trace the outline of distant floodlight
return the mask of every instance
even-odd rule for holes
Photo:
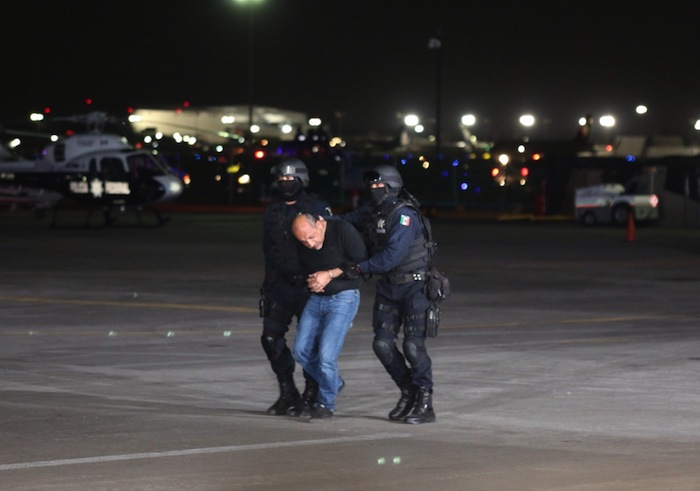
[[[600,118],[599,122],[601,126],[608,128],[615,126],[615,119],[613,116],[609,115],[605,115]]]
[[[417,115],[413,114],[409,114],[404,117],[404,123],[406,126],[413,127],[417,126],[419,123],[419,119]]]
[[[476,120],[475,116],[472,114],[465,114],[467,115],[463,115],[461,119],[461,123],[466,126],[472,126],[475,124]]]
[[[525,115],[520,116],[519,120],[520,124],[526,127],[530,127],[534,125],[535,123],[535,119],[533,115],[529,114],[525,114]]]

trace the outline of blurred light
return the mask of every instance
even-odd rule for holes
[[[254,158],[260,160],[258,159],[263,159],[265,156],[265,152],[262,150],[256,150],[254,153]]]
[[[222,124],[231,124],[235,122],[235,117],[231,115],[224,115],[226,116],[222,116],[221,119]]]
[[[8,144],[9,148],[13,149],[19,147],[17,146],[21,145],[21,140],[18,138],[13,138]]]
[[[44,114],[38,113],[31,113],[30,116],[30,120],[34,122],[36,122],[44,120]]]
[[[462,116],[461,121],[463,125],[468,126],[472,126],[475,124],[476,120],[475,116],[472,114],[467,114]]]
[[[531,156],[532,160],[537,161],[541,159],[541,154],[537,153],[536,153]]]
[[[535,119],[533,115],[529,114],[525,114],[525,115],[520,116],[519,120],[520,124],[524,126],[529,127],[533,126],[535,122]]]
[[[248,174],[244,174],[239,177],[237,182],[242,185],[249,184],[251,180],[250,175]]]
[[[309,119],[308,124],[313,127],[319,127],[321,124],[321,119],[317,117],[314,117]]]
[[[529,175],[529,169],[526,167],[524,167],[520,169],[520,172],[521,176],[526,177]]]
[[[91,98],[87,98],[85,101],[86,106],[87,105],[91,105],[93,101],[92,100]]]
[[[424,126],[420,124],[416,124],[418,125],[415,125],[414,130],[416,133],[422,133],[424,130]]]
[[[600,118],[599,122],[601,126],[608,128],[613,127],[615,124],[615,119],[613,116],[609,115],[605,115]]]
[[[510,157],[506,154],[500,154],[498,157],[498,162],[503,166],[504,166],[508,164],[510,160]]]
[[[288,134],[292,132],[293,130],[292,126],[289,124],[283,124],[281,130],[284,134]]]
[[[500,169],[496,167],[494,167],[493,169],[492,167],[491,173],[492,177],[496,177],[500,173]]]
[[[260,126],[256,124],[254,124],[250,126],[250,132],[252,133],[256,133],[260,132]]]
[[[419,124],[419,119],[417,115],[413,114],[409,114],[404,117],[404,123],[405,125],[410,127],[414,127]]]
[[[639,115],[646,114],[648,110],[648,109],[645,105],[638,105],[635,110],[637,114],[641,114]]]

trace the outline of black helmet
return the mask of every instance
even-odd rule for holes
[[[271,173],[277,177],[282,176],[293,176],[299,178],[304,185],[309,184],[309,175],[307,167],[300,159],[294,158],[286,158],[273,167]]]
[[[401,190],[403,186],[403,181],[401,175],[395,167],[383,164],[377,166],[372,170],[365,173],[364,178],[365,182],[369,184],[373,182],[383,182],[388,187],[395,191]]]

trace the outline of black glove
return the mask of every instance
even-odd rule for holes
[[[359,278],[361,276],[361,272],[358,264],[352,263],[347,263],[342,266],[342,269],[344,278],[352,280]]]

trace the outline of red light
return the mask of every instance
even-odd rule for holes
[[[183,103],[183,107],[187,108],[187,106],[188,108],[190,104],[189,101],[184,101]]]
[[[132,107],[128,107],[127,110],[128,113],[131,114],[134,112],[134,108]]]
[[[260,159],[264,158],[265,154],[263,150],[256,150],[254,153],[254,158],[256,159]]]
[[[180,114],[181,112],[182,114],[182,110],[181,108],[177,108],[176,111],[176,113]]]
[[[610,144],[606,144],[605,149],[606,152],[612,152],[613,150],[613,146]]]
[[[85,101],[86,105],[91,105],[93,101],[92,100],[91,98],[87,98]]]
[[[49,114],[51,112],[51,108],[47,106],[47,107],[44,108],[44,112],[45,114]]]
[[[495,167],[491,170],[491,173],[492,177],[497,177],[500,172],[499,168]]]
[[[526,167],[524,167],[520,169],[520,175],[523,177],[527,177],[529,173],[529,169]]]

